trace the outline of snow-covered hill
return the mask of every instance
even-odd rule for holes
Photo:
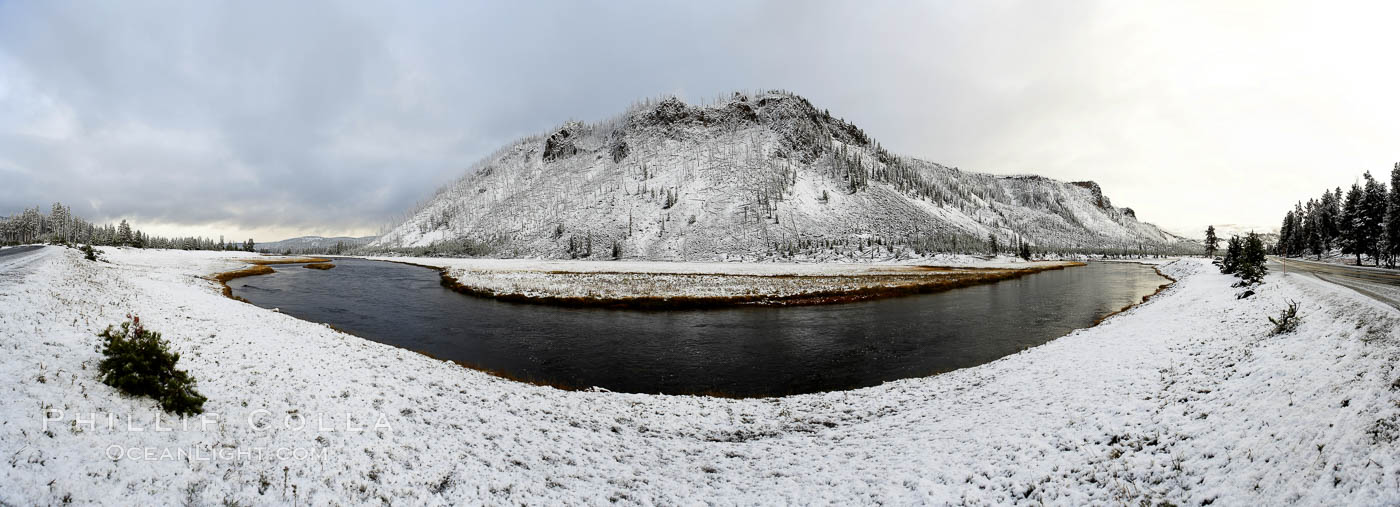
[[[1238,224],[1213,224],[1218,238],[1228,238],[1234,234],[1243,238],[1252,232],[1264,237],[1267,243],[1271,239],[1276,242],[1278,235],[1278,226],[1271,227],[1254,226]],[[1195,240],[1200,240],[1204,238],[1206,226],[1202,226],[1189,231],[1183,230],[1177,230],[1171,231],[1178,235]]]
[[[357,247],[368,243],[375,239],[375,236],[361,237],[337,237],[303,236],[274,242],[260,243],[255,243],[255,250],[265,250],[278,253],[290,250],[294,252],[313,249],[328,249],[334,247],[338,244],[343,244],[345,248]]]
[[[1138,219],[1132,209],[1114,207],[1095,182],[1068,183],[1037,176],[1004,177],[970,172],[889,153],[859,128],[817,108],[799,95],[775,91],[757,94],[740,93],[706,106],[692,106],[674,98],[639,103],[618,117],[592,125],[572,121],[547,134],[521,139],[474,165],[463,178],[447,186],[370,246],[386,248],[432,247],[435,253],[513,257],[714,260],[790,258],[831,259],[985,250],[992,235],[1003,248],[1024,241],[1040,249],[1185,250],[1193,245]]]

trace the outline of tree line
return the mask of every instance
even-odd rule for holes
[[[1400,163],[1396,163],[1392,169],[1389,191],[1386,184],[1375,179],[1368,170],[1360,181],[1355,183],[1345,193],[1341,187],[1324,191],[1321,197],[1298,203],[1284,217],[1276,250],[1279,255],[1294,257],[1313,255],[1319,258],[1337,248],[1344,255],[1354,255],[1357,265],[1361,265],[1364,257],[1370,258],[1376,266],[1384,265],[1395,268],[1400,252]]]
[[[69,207],[55,201],[49,213],[45,214],[37,206],[6,217],[0,217],[0,245],[14,245],[38,243],[64,244],[69,245],[84,244],[100,246],[126,246],[140,248],[153,248],[195,250],[228,250],[253,251],[254,242],[251,238],[244,242],[226,241],[222,236],[217,240],[197,236],[179,237],[167,237],[150,235],[132,227],[124,218],[116,225],[109,224],[97,225],[74,214]]]

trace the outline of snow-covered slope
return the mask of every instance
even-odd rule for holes
[[[255,243],[255,250],[267,250],[273,252],[282,252],[286,250],[299,251],[309,249],[327,249],[343,243],[346,248],[361,246],[374,240],[375,236],[359,237],[336,237],[304,236],[266,243]]]
[[[936,251],[982,250],[992,234],[1002,246],[1022,241],[1048,249],[1151,249],[1188,248],[1182,239],[1138,220],[1131,209],[1114,207],[1094,182],[1067,183],[1036,176],[1003,177],[969,172],[891,154],[859,129],[793,94],[776,92],[740,94],[707,106],[690,106],[675,98],[639,103],[617,118],[593,125],[571,122],[548,134],[523,139],[484,159],[371,245],[389,248],[439,246],[450,253],[514,257],[615,257],[680,260],[861,257],[874,250],[918,255]]]
[[[1218,238],[1227,239],[1232,236],[1239,236],[1243,238],[1251,233],[1259,234],[1265,243],[1276,243],[1278,238],[1278,226],[1272,227],[1253,226],[1238,224],[1215,224],[1214,227]],[[1177,230],[1171,231],[1180,236],[1196,240],[1203,240],[1205,233],[1206,227],[1202,226],[1194,230],[1187,231],[1183,230]]]
[[[111,263],[84,261],[78,251],[49,247],[32,263],[0,273],[0,497],[0,505],[267,505],[688,504],[700,499],[712,504],[1231,505],[1400,505],[1400,316],[1388,307],[1304,274],[1272,272],[1253,298],[1235,299],[1231,278],[1199,258],[1161,267],[1180,282],[1152,299],[1098,325],[984,365],[857,390],[755,399],[563,391],[509,381],[222,297],[205,274],[239,268],[246,253],[103,248]],[[182,424],[147,398],[126,397],[97,379],[98,331],[132,313],[165,337],[208,400],[205,414]],[[1267,318],[1295,300],[1303,320],[1296,332],[1270,337]]]

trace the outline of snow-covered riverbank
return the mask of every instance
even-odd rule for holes
[[[852,391],[745,400],[563,391],[511,382],[223,298],[207,274],[238,268],[244,254],[106,249],[111,263],[88,263],[74,250],[49,249],[0,280],[0,458],[0,504],[225,502],[345,504],[380,503],[673,503],[892,502],[1073,504],[1166,500],[1176,504],[1396,504],[1400,499],[1400,319],[1393,310],[1311,278],[1274,274],[1253,298],[1235,301],[1229,279],[1198,259],[1160,267],[1179,282],[1148,302],[1095,327],[980,367]],[[154,422],[160,414],[152,401],[121,396],[95,379],[97,332],[129,313],[166,335],[208,399],[202,420]],[[1268,321],[1289,300],[1299,300],[1303,323],[1295,334],[1267,337]]]

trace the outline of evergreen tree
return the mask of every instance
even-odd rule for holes
[[[1361,256],[1365,247],[1363,235],[1365,230],[1361,225],[1360,215],[1363,193],[1360,184],[1353,184],[1345,199],[1339,221],[1340,239],[1343,254],[1352,254],[1356,256],[1357,265],[1361,265]]]
[[[196,391],[196,381],[187,371],[176,368],[180,355],[169,350],[169,344],[158,333],[146,329],[140,324],[139,317],[132,316],[130,321],[122,323],[119,330],[110,325],[101,333],[103,358],[98,365],[99,378],[104,383],[131,395],[152,397],[166,410],[179,415],[194,415],[202,412],[204,402],[208,400]]]
[[[1304,214],[1304,218],[1301,229],[1302,233],[1304,246],[1307,252],[1313,253],[1318,256],[1319,260],[1322,252],[1322,246],[1321,233],[1319,229],[1319,207],[1316,200],[1312,199],[1307,204]]]
[[[1335,194],[1331,191],[1325,191],[1319,203],[1318,217],[1319,221],[1318,226],[1322,244],[1322,250],[1327,253],[1336,245],[1338,233],[1338,215],[1340,214],[1339,203],[1341,196],[1340,188]]]
[[[115,241],[116,244],[122,246],[128,246],[132,241],[132,232],[130,226],[124,218],[120,223],[117,230]]]
[[[50,215],[51,229],[51,241],[57,243],[66,243],[70,241],[70,219],[68,211],[61,203],[55,202],[52,206]]]
[[[1204,244],[1207,257],[1213,257],[1218,249],[1219,238],[1217,237],[1215,229],[1211,224],[1206,231]]]
[[[1397,162],[1392,169],[1390,191],[1388,196],[1387,211],[1385,223],[1385,249],[1389,267],[1395,267],[1397,258],[1400,254],[1400,162]]]
[[[999,254],[999,248],[996,237],[994,233],[989,233],[988,240],[990,247],[991,255],[995,256]]]
[[[1382,251],[1382,241],[1384,237],[1384,221],[1387,209],[1387,191],[1384,183],[1381,183],[1374,179],[1368,171],[1363,176],[1365,182],[1363,198],[1361,202],[1360,226],[1363,230],[1362,236],[1364,240],[1364,252],[1372,256],[1376,266],[1380,266],[1380,259]]]
[[[1244,243],[1237,268],[1237,273],[1244,284],[1249,285],[1259,283],[1267,273],[1265,248],[1258,234],[1251,232]]]
[[[1296,219],[1295,212],[1290,210],[1286,213],[1282,224],[1280,228],[1280,237],[1276,247],[1280,255],[1287,257],[1292,255],[1291,247],[1293,243],[1293,239],[1296,234],[1295,229]]]
[[[1237,272],[1240,262],[1243,249],[1243,244],[1238,236],[1232,236],[1228,242],[1226,252],[1220,263],[1221,271],[1224,274],[1233,274]]]
[[[1293,233],[1290,238],[1289,252],[1293,255],[1300,256],[1307,254],[1308,244],[1308,239],[1307,235],[1309,231],[1305,230],[1307,222],[1307,212],[1300,201],[1295,204],[1294,214]]]

